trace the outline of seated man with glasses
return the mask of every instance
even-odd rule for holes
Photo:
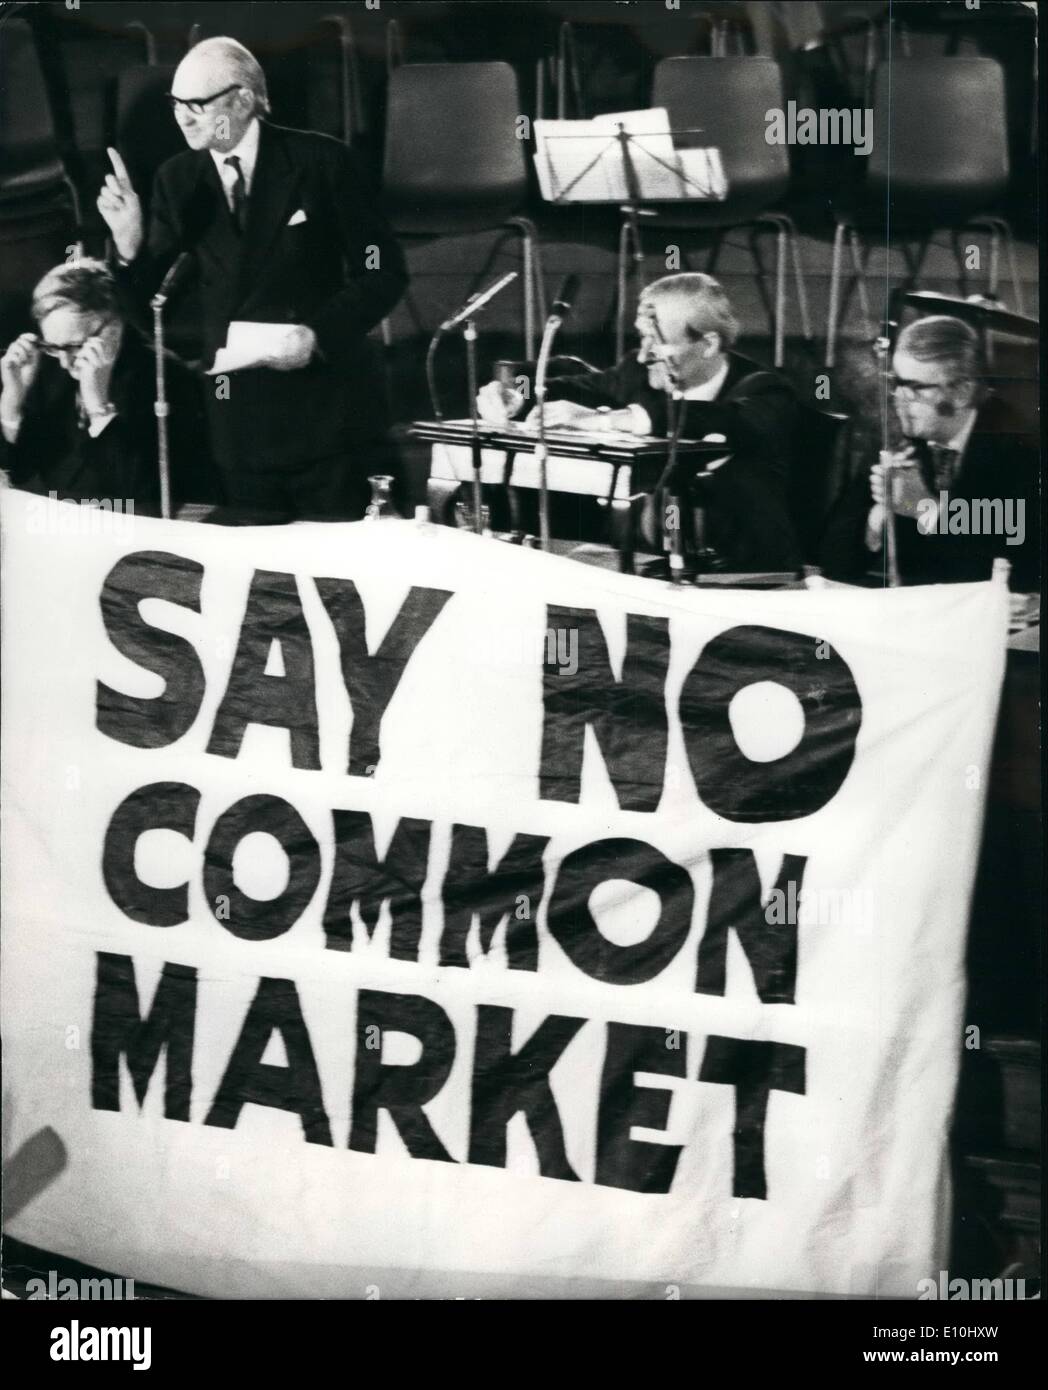
[[[170,99],[175,119],[188,148],[162,164],[156,176],[148,228],[135,190],[117,151],[109,151],[113,167],[98,197],[98,209],[109,227],[120,274],[143,309],[166,273],[183,253],[186,281],[168,306],[184,353],[217,373],[204,395],[215,458],[221,470],[229,516],[247,521],[322,520],[362,514],[373,453],[384,448],[383,389],[373,347],[365,335],[397,304],[407,280],[403,255],[348,147],[330,136],[280,127],[270,120],[265,73],[251,53],[233,38],[207,38],[191,49],[175,71]],[[226,345],[232,323],[249,349],[237,368],[224,372],[215,355]]]
[[[887,386],[904,443],[888,460],[880,460],[848,490],[827,530],[822,559],[828,576],[855,581],[884,572],[886,474],[891,472],[898,566],[903,583],[969,582],[989,579],[994,558],[1003,557],[1012,564],[1011,588],[1020,593],[1039,589],[1038,502],[1038,453],[1036,440],[1008,405],[988,388],[981,344],[975,331],[957,318],[941,315],[917,319],[898,334]]]
[[[106,503],[114,510],[159,514],[158,440],[155,413],[155,360],[151,346],[124,319],[112,274],[102,262],[86,259],[57,266],[45,275],[33,291],[32,312],[39,331],[21,334],[0,358],[0,465],[16,487],[65,499]],[[191,477],[206,474],[203,416],[197,384],[189,370],[175,358],[168,359],[166,373],[173,496],[177,497]]]
[[[643,289],[635,322],[641,346],[611,369],[549,380],[545,421],[548,429],[624,430],[641,435],[670,436],[676,429],[682,438],[714,440],[725,444],[725,460],[710,465],[703,486],[709,544],[736,569],[791,570],[800,565],[800,549],[787,501],[788,478],[799,424],[796,396],[787,380],[733,350],[739,327],[729,299],[718,281],[702,273],[681,273],[661,278]],[[478,392],[478,409],[484,418],[498,424],[524,409],[521,394],[494,381]],[[657,543],[655,519],[649,512],[642,524],[649,543]],[[533,409],[525,423],[533,423],[538,413]]]

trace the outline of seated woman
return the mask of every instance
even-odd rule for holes
[[[24,333],[9,345],[0,362],[0,465],[14,486],[63,499],[108,503],[116,510],[158,515],[160,497],[155,389],[155,358],[151,347],[124,317],[113,278],[103,262],[85,259],[54,267],[35,287],[31,308],[39,333]],[[177,358],[169,357],[166,364],[172,493],[175,504],[186,495],[188,481],[205,473],[206,438],[197,379]]]

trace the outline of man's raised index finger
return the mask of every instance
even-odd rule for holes
[[[130,190],[133,186],[130,177],[121,156],[115,148],[107,147],[107,151],[115,174],[119,182],[124,185]]]

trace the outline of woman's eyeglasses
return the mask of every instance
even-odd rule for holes
[[[173,111],[177,111],[178,107],[182,106],[188,109],[194,115],[204,114],[206,107],[236,89],[242,84],[234,83],[206,98],[196,99],[180,99],[170,92],[166,93],[166,97]]]

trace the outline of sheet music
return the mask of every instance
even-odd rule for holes
[[[617,128],[621,125],[630,136],[629,153],[642,199],[652,202],[724,197],[727,187],[718,151],[698,148],[675,150],[666,107],[604,114],[589,120],[535,120],[536,147],[535,166],[543,198],[552,202],[626,202],[631,197]]]

